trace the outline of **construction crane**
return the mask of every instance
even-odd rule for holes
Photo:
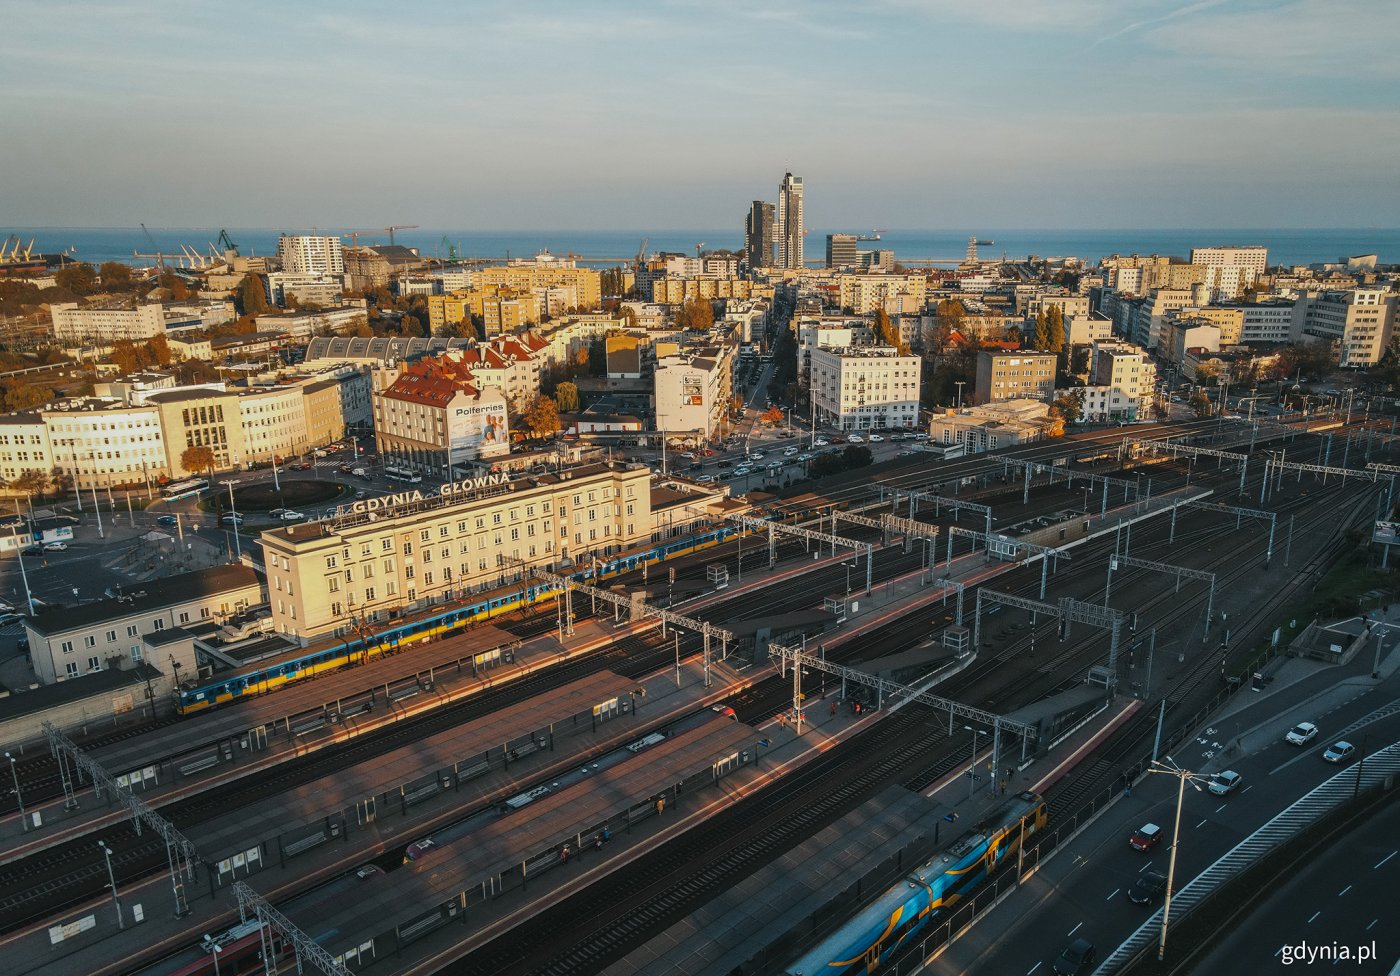
[[[417,229],[419,225],[397,225],[383,228],[389,234],[391,246],[395,244],[395,232],[399,230],[406,230]]]
[[[649,237],[642,237],[634,262],[634,267],[640,270],[642,266],[645,253],[649,243]]]
[[[226,254],[232,252],[233,256],[239,256],[239,248],[237,244],[230,239],[227,229],[221,229],[217,242],[218,250]]]
[[[705,246],[706,242],[700,242],[695,245],[697,260],[699,260],[701,255],[701,249]]]

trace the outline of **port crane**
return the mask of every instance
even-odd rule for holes
[[[352,240],[352,248],[358,247],[358,237],[363,236],[370,236],[388,232],[390,245],[395,245],[395,231],[417,229],[419,225],[394,225],[388,227],[365,230],[353,231],[346,235],[339,236],[350,236]]]

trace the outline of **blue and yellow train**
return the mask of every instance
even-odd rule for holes
[[[472,623],[526,607],[549,597],[553,591],[549,584],[537,583],[505,587],[405,620],[371,634],[340,638],[307,649],[304,653],[225,674],[208,683],[181,689],[177,708],[181,715],[189,715],[353,664],[358,665],[383,655],[400,652],[417,643],[459,634]],[[578,569],[571,577],[579,582],[601,581],[712,547],[745,531],[736,525],[725,525],[700,534],[670,540],[644,550],[624,553]]]
[[[1047,823],[1047,806],[1040,795],[1026,791],[993,811],[986,821],[929,863],[901,880],[786,969],[789,976],[860,976],[878,971],[912,937],[986,879],[1007,856],[1014,856],[1020,847]]]

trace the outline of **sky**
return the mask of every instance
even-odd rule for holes
[[[386,226],[499,229],[707,228],[739,223],[751,199],[773,200],[785,170],[805,178],[807,226],[950,228],[1386,227],[1400,223],[1400,10],[1397,0],[712,0],[359,3],[85,2],[0,0],[0,222],[15,226]]]

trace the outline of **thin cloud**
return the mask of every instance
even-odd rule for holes
[[[1129,24],[1110,34],[1100,38],[1090,45],[1091,50],[1134,32],[1223,6],[1229,0],[1198,0],[1158,17],[1141,20]]]

